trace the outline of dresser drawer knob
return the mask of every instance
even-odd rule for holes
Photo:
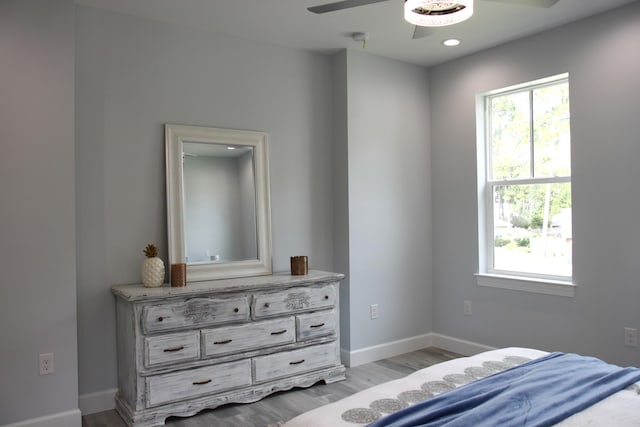
[[[193,385],[204,385],[212,382],[212,380],[210,379],[206,380],[193,382]]]
[[[286,333],[287,331],[286,329],[282,329],[282,330],[271,332],[271,335],[280,335]]]
[[[327,300],[329,299],[329,296],[327,295],[325,295],[324,299]]]
[[[162,350],[165,352],[176,352],[180,351],[184,349],[184,346],[180,346],[178,347],[170,348]]]
[[[298,365],[304,363],[305,359],[300,359],[302,360],[291,362],[288,363],[291,365]]]
[[[234,340],[230,339],[226,339],[228,340],[219,341],[215,341],[214,344],[215,345],[219,345],[231,343]]]
[[[318,323],[320,324],[316,324],[310,325],[310,328],[319,328],[324,326],[326,324],[324,323]]]
[[[270,304],[269,303],[265,303],[264,306],[265,308],[269,308],[270,306]]]
[[[157,318],[157,321],[161,322],[165,319],[161,316]]]
[[[234,308],[234,312],[237,313],[239,312],[239,308],[235,307],[237,308]]]

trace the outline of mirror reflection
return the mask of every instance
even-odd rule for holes
[[[185,259],[188,264],[258,259],[254,163],[253,147],[191,142],[183,142],[183,168],[185,239]]]

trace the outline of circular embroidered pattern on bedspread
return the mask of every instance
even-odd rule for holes
[[[497,371],[489,368],[477,366],[472,367],[466,368],[464,372],[469,375],[475,378],[476,379],[480,379],[488,376],[497,372],[499,371]]]
[[[423,390],[410,390],[399,393],[398,398],[402,401],[408,404],[416,403],[427,399],[428,398],[433,396],[433,393],[428,392]]]
[[[374,410],[374,411],[378,411],[384,413],[390,413],[398,411],[408,406],[408,403],[402,401],[397,399],[380,399],[375,401],[370,404],[370,408]]]
[[[448,382],[451,383],[458,385],[463,385],[471,382],[475,380],[475,378],[469,375],[465,374],[451,374],[444,376],[443,379]]]
[[[420,390],[409,390],[399,393],[396,399],[379,399],[372,402],[369,408],[352,408],[340,414],[344,421],[356,424],[369,424],[380,418],[385,414],[395,412],[406,407],[457,387],[527,362],[532,359],[519,356],[505,356],[502,361],[484,361],[481,366],[475,366],[466,368],[463,373],[458,373],[445,375],[442,380],[423,383]]]
[[[367,408],[354,408],[346,411],[342,414],[342,419],[348,422],[360,424],[368,424],[373,422],[382,416],[381,414],[371,409]]]

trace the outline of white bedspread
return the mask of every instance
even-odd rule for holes
[[[425,368],[400,379],[378,385],[335,402],[300,415],[285,423],[283,427],[356,427],[368,424],[378,418],[421,400],[477,379],[542,356],[548,353],[539,350],[520,348],[506,348],[485,352],[474,356],[455,359]],[[582,427],[586,426],[627,427],[640,427],[640,382],[619,392],[579,413],[572,416],[557,425],[564,427]]]

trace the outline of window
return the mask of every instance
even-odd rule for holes
[[[572,221],[569,85],[568,75],[564,75],[492,92],[478,96],[479,138],[478,147],[480,239],[480,276],[497,276],[534,282],[570,284],[572,273]]]

